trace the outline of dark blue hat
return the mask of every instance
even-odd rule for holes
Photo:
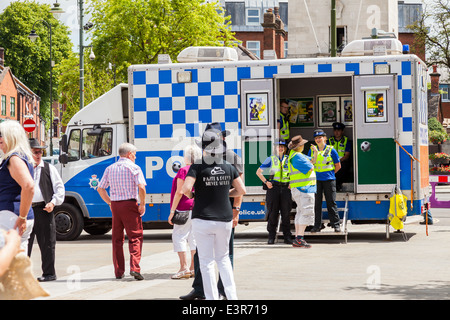
[[[318,129],[314,131],[313,138],[317,137],[318,136],[326,136],[326,134],[322,129]]]
[[[334,122],[332,126],[333,126],[333,129],[343,130],[345,129],[345,125],[343,123],[339,122]]]
[[[281,139],[282,140],[275,141],[275,143],[273,144],[278,145],[282,145],[286,147],[287,147],[287,144],[285,140]]]

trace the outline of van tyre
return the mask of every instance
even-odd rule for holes
[[[56,207],[54,211],[55,216],[56,234],[56,239],[59,241],[69,241],[74,240],[78,238],[82,231],[84,226],[84,222],[83,217],[80,210],[75,206],[71,204],[65,203],[61,205]]]

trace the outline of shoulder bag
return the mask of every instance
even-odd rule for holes
[[[185,211],[184,211],[175,210],[174,217],[173,215],[172,222],[173,224],[182,225],[184,225],[186,222],[188,220],[190,211],[189,210]]]

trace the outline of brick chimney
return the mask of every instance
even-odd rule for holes
[[[432,67],[433,69],[433,73],[430,74],[431,84],[431,95],[439,95],[439,85],[440,73],[437,72],[437,65],[433,65]]]
[[[284,28],[284,24],[281,19],[278,12],[279,8],[275,7],[274,9],[270,8],[264,13],[264,20],[262,24],[261,24],[264,29],[263,51],[262,58],[264,60],[264,51],[269,50],[276,52],[276,57],[280,58],[284,57],[284,41],[286,34]]]
[[[279,58],[286,58],[284,52],[284,44],[286,37],[286,32],[284,29],[284,24],[279,14],[279,9],[278,7],[274,7],[275,21],[276,25],[275,38],[276,42],[275,45],[275,49]]]
[[[4,51],[5,51],[3,47],[0,47],[0,65],[3,66],[4,66]]]

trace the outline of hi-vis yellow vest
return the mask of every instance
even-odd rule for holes
[[[328,141],[329,144],[335,148],[338,153],[339,157],[341,158],[345,155],[345,151],[348,140],[348,139],[345,135],[340,141],[336,141],[334,137],[330,137],[330,138]]]
[[[314,166],[316,172],[322,172],[334,170],[335,168],[333,160],[331,156],[331,152],[333,148],[332,146],[328,145],[327,145],[323,151],[319,151],[317,158],[317,160]]]
[[[285,117],[281,112],[280,115],[282,123],[280,125],[280,138],[286,140],[290,139],[289,138],[290,133],[289,130],[289,123]]]
[[[292,151],[291,151],[288,158],[287,159],[287,164],[289,168],[289,181],[291,188],[301,187],[313,185],[316,185],[316,177],[314,169],[310,171],[306,174],[304,174],[293,167],[291,160],[294,156],[295,157],[298,152]]]
[[[282,158],[281,162],[280,159],[276,156],[271,156],[271,162],[272,164],[270,170],[270,175],[273,175],[273,180],[278,182],[285,183],[289,182],[289,173],[288,169],[283,166],[284,163],[287,157],[286,155]]]

